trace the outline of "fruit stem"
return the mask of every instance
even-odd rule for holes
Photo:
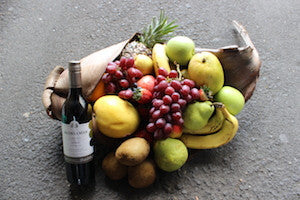
[[[220,108],[224,107],[224,104],[220,102],[214,102],[212,103],[215,107],[216,108]]]
[[[182,74],[180,70],[180,65],[175,61],[174,60],[175,67],[176,65],[176,70],[178,74],[178,78],[181,82],[182,78]]]

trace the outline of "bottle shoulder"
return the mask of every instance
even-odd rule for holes
[[[87,122],[92,118],[89,116],[88,109],[88,104],[82,96],[78,96],[77,98],[67,98],[63,106],[62,111],[62,122],[65,123],[70,123],[75,118],[77,122],[83,123]]]

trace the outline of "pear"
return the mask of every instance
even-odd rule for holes
[[[209,52],[202,52],[194,55],[191,59],[188,66],[188,72],[190,79],[194,80],[197,86],[205,86],[209,88],[214,95],[216,93],[223,87],[224,83],[224,72],[221,64],[217,57],[213,54]]]
[[[209,101],[204,101],[206,102],[197,102],[187,105],[189,106],[185,109],[183,117],[184,121],[184,128],[195,131],[196,130],[198,130],[202,128],[207,124],[209,119],[212,115],[215,109],[213,104]]]

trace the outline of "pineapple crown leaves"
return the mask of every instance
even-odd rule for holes
[[[144,28],[143,32],[139,37],[140,42],[141,42],[147,46],[145,47],[152,48],[155,44],[156,43],[163,43],[167,40],[163,37],[173,32],[178,26],[179,25],[174,25],[175,21],[168,23],[168,19],[165,15],[163,10],[161,10],[159,19],[158,20],[155,16],[152,21],[152,22],[149,26]]]

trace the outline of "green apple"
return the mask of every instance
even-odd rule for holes
[[[214,97],[214,100],[217,102],[222,102],[230,113],[233,115],[237,115],[243,108],[245,103],[245,101],[244,97],[240,91],[230,86],[223,86]]]
[[[172,38],[167,42],[166,49],[166,53],[169,58],[172,62],[176,61],[178,64],[183,66],[187,65],[189,61],[194,54],[195,49],[195,45],[193,41],[189,38],[184,36],[177,36]]]

